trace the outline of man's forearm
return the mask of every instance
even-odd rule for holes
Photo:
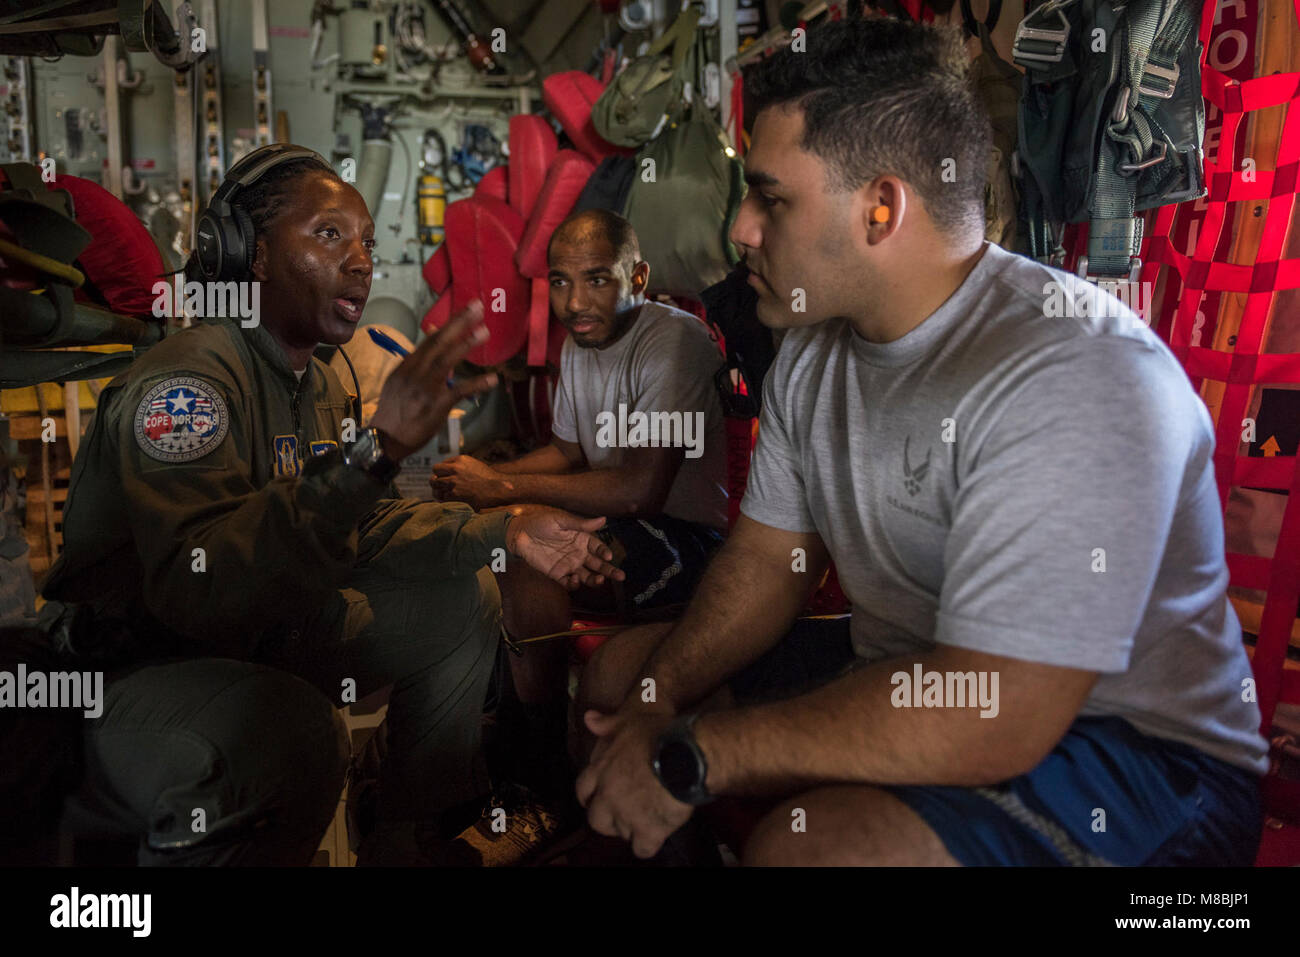
[[[762,705],[705,713],[694,723],[696,737],[709,765],[707,787],[715,794],[785,796],[816,785],[837,783],[984,786],[1017,776],[1035,765],[1077,711],[1071,692],[1062,692],[1059,709],[1026,713],[1006,710],[1008,695],[998,696],[995,684],[992,706],[948,707],[895,706],[896,694],[901,703],[914,703],[910,687],[905,697],[892,677],[902,671],[911,678],[918,662],[922,673],[961,671],[969,662],[952,661],[953,649],[941,646],[925,654],[889,659],[869,665],[804,695]]]
[[[642,678],[654,678],[657,700],[679,712],[706,698],[731,676],[777,644],[806,603],[812,583],[820,579],[821,570],[793,572],[789,563],[762,558],[747,548],[740,526],[711,562],[685,614],[652,655]],[[634,706],[641,700],[642,680],[635,682],[627,703]]]
[[[510,474],[505,476],[506,489],[502,496],[509,502],[534,503],[564,509],[580,515],[614,517],[651,514],[658,510],[643,487],[645,477],[635,470],[615,468],[577,472],[560,475],[538,474]]]
[[[492,468],[500,474],[560,474],[570,471],[575,465],[553,444],[548,444],[509,462],[493,464]]]

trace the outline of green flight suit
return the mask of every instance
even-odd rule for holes
[[[65,549],[43,587],[55,642],[109,670],[103,715],[87,722],[87,777],[77,801],[81,814],[143,831],[142,861],[267,861],[268,854],[291,854],[318,840],[337,801],[345,748],[333,709],[322,719],[319,695],[283,694],[277,683],[306,679],[337,708],[390,684],[389,756],[380,778],[380,816],[395,820],[436,817],[437,812],[488,789],[478,749],[481,711],[496,649],[501,605],[492,574],[484,566],[503,547],[507,514],[476,515],[468,506],[390,499],[391,490],[341,461],[345,419],[354,403],[329,366],[314,358],[299,382],[278,344],[263,327],[241,328],[237,320],[213,320],[168,337],[103,389],[98,410],[74,463],[64,525]],[[268,818],[299,828],[290,842],[296,850],[260,852],[244,838]],[[211,779],[213,766],[250,780]],[[195,808],[203,808],[206,831],[192,830]],[[310,793],[305,777],[328,792],[322,798]],[[206,743],[193,754],[195,727]],[[298,809],[280,807],[292,791]]]

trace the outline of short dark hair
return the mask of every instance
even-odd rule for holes
[[[616,263],[628,265],[629,270],[640,258],[639,241],[630,222],[618,214],[604,208],[593,208],[569,214],[557,227],[548,242],[547,257],[549,261],[555,240],[561,237],[571,240],[588,240],[592,238],[602,238],[608,241],[614,253]]]
[[[325,162],[311,157],[301,157],[273,167],[249,187],[239,190],[234,199],[234,204],[249,214],[256,233],[260,235],[278,217],[294,182],[300,177],[311,171],[323,171],[339,179],[337,172]]]
[[[802,109],[805,129],[800,146],[826,162],[834,190],[854,190],[878,176],[893,174],[912,185],[937,227],[950,232],[983,221],[983,193],[992,146],[990,119],[969,83],[969,61],[959,27],[939,27],[874,16],[866,19],[828,21],[807,32],[805,52],[786,48],[771,56],[745,77],[745,93],[751,97],[754,116],[765,107],[791,105]],[[955,182],[945,182],[943,159],[955,160]]]

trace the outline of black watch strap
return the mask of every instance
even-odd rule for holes
[[[699,716],[698,712],[678,718],[660,737],[654,752],[653,767],[656,777],[668,792],[679,801],[694,806],[706,804],[715,799],[705,787],[708,771],[707,761],[694,736],[693,725]]]
[[[401,470],[401,463],[388,456],[384,450],[381,436],[377,429],[367,427],[359,433],[356,440],[345,448],[345,459],[348,465],[362,470],[378,482],[385,485],[391,482]]]

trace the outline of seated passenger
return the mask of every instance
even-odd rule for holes
[[[713,379],[724,360],[706,325],[691,314],[644,298],[651,266],[641,260],[636,235],[625,219],[603,209],[570,215],[554,232],[548,250],[551,308],[570,333],[564,344],[550,443],[509,463],[491,466],[464,454],[435,466],[431,481],[437,496],[482,508],[517,503],[538,503],[609,518],[606,535],[628,580],[576,593],[575,600],[586,610],[630,612],[686,602],[727,525],[725,432],[720,402]],[[510,656],[515,685],[532,737],[520,747],[536,760],[519,772],[538,789],[571,797],[572,780],[561,764],[567,713],[565,644],[557,641],[527,646],[522,657]],[[540,573],[515,565],[500,577],[506,633],[518,639],[566,630],[571,623],[569,593]]]
[[[336,809],[350,747],[336,709],[391,684],[387,759],[380,774],[377,825],[361,852],[361,861],[412,863],[437,858],[443,810],[480,799],[489,789],[478,748],[482,706],[494,660],[500,611],[497,587],[485,565],[499,548],[570,583],[601,584],[612,554],[592,534],[602,523],[548,509],[477,516],[469,507],[397,500],[391,486],[398,462],[441,429],[454,402],[492,386],[492,375],[453,386],[448,377],[461,356],[487,336],[480,304],[464,311],[390,373],[369,427],[348,420],[354,406],[332,369],[311,355],[319,343],[346,344],[353,335],[371,285],[374,226],[360,195],[315,154],[284,157],[277,146],[260,149],[232,168],[227,182],[252,176],[231,198],[248,229],[249,267],[237,280],[260,282],[260,315],[204,321],[155,346],[106,387],[76,460],[64,518],[65,549],[45,585],[44,623],[56,643],[80,662],[107,671],[101,715],[85,722],[85,777],[69,804],[72,822],[139,836],[139,860],[151,864],[307,864]]]
[[[649,856],[705,802],[722,795],[767,797],[774,804],[739,851],[743,862],[765,864],[1092,864],[1249,865],[1260,840],[1259,778],[1268,765],[1240,626],[1229,602],[1210,418],[1171,351],[1131,312],[1092,284],[984,242],[981,195],[991,134],[966,81],[966,55],[953,32],[888,19],[832,22],[807,34],[807,51],[782,50],[745,82],[756,108],[746,197],[730,236],[745,253],[763,324],[788,330],[766,381],[758,439],[742,514],[679,623],[630,630],[605,643],[587,666],[578,700],[596,744],[576,789],[594,831],[628,840],[638,856]],[[853,607],[850,621],[794,623],[829,558]],[[1053,292],[1078,308],[1065,319],[1045,302]]]

